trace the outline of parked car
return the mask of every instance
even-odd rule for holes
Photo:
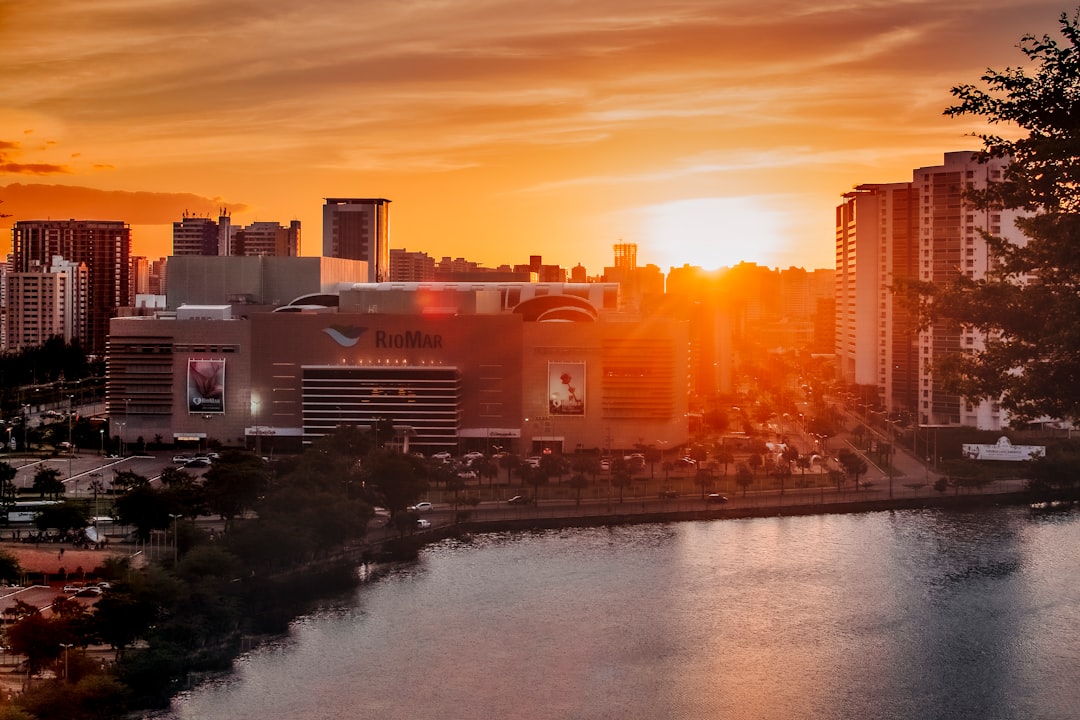
[[[416,527],[420,529],[425,529],[431,527],[431,522],[425,519],[417,519],[416,523]]]
[[[470,461],[484,457],[484,453],[476,451],[472,451],[474,452],[469,452],[464,455],[463,458]]]
[[[722,504],[728,502],[728,497],[715,493],[710,493],[706,498],[706,503],[715,503]]]
[[[409,507],[408,510],[416,512],[429,512],[433,510],[433,504],[429,502],[423,501]]]
[[[525,496],[517,495],[510,498],[507,502],[508,504],[519,505],[531,504],[533,501],[531,497]]]
[[[183,455],[176,455],[172,457],[172,462],[178,464],[185,464],[191,462],[193,458],[189,456]]]
[[[678,493],[673,490],[665,490],[660,492],[660,499],[675,499],[678,497]]]
[[[195,468],[208,467],[211,463],[210,458],[200,457],[195,457],[184,463],[184,467]]]
[[[471,470],[465,470],[457,473],[457,477],[466,480],[476,480],[477,476],[476,472]]]
[[[444,463],[451,461],[452,455],[448,452],[444,451],[442,452],[434,453],[431,457],[432,459],[440,461]]]

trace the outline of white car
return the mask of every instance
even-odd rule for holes
[[[448,452],[442,451],[444,452],[439,452],[432,455],[431,456],[432,459],[440,461],[444,463],[451,461],[452,455]]]
[[[416,527],[420,529],[425,529],[431,527],[431,522],[425,519],[417,519],[416,523]]]
[[[192,461],[192,457],[184,455],[177,455],[172,458],[173,463],[178,464],[185,464]]]
[[[432,503],[424,501],[426,502],[420,502],[408,508],[410,511],[419,512],[429,512],[433,510],[433,506]]]

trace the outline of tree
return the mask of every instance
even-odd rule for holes
[[[363,473],[366,485],[374,489],[383,505],[395,516],[420,499],[428,486],[427,480],[421,467],[408,456],[388,451],[372,452],[364,462]]]
[[[83,508],[71,502],[64,502],[57,505],[51,505],[42,509],[35,518],[34,523],[40,532],[49,529],[54,529],[63,534],[71,530],[86,528],[89,522]]]
[[[748,466],[743,463],[739,463],[736,469],[736,473],[735,478],[736,484],[742,488],[744,497],[745,497],[749,486],[753,483],[754,475]]]
[[[18,580],[22,573],[18,559],[10,553],[5,551],[0,551],[0,581],[7,583],[12,584]]]
[[[230,529],[235,518],[250,508],[257,498],[266,489],[269,479],[266,464],[261,458],[245,453],[228,453],[214,463],[204,476],[204,484],[208,506],[225,521],[226,532]]]
[[[147,542],[153,530],[167,529],[171,521],[170,514],[173,509],[165,493],[148,485],[138,485],[116,500],[115,507],[121,523],[134,526],[138,538],[143,542]]]
[[[839,459],[841,464],[849,475],[853,476],[856,491],[858,490],[859,484],[859,476],[867,471],[869,468],[867,463],[862,456],[853,452],[848,451],[839,453]]]
[[[33,485],[33,489],[38,492],[41,498],[48,496],[54,498],[59,497],[64,491],[64,487],[63,483],[60,479],[61,474],[59,470],[41,465],[34,475]]]
[[[568,481],[568,485],[576,491],[576,505],[580,505],[581,499],[581,491],[588,486],[588,478],[582,473],[578,472],[571,476]]]
[[[14,501],[17,489],[13,482],[18,471],[9,463],[0,461],[0,501],[5,503]]]
[[[1049,36],[1023,36],[1019,48],[1036,67],[1031,75],[1021,67],[987,71],[981,78],[983,87],[965,83],[951,89],[958,102],[944,111],[949,116],[974,116],[991,125],[1007,125],[1021,130],[1018,140],[991,133],[977,134],[983,145],[977,159],[1007,158],[1008,163],[1001,182],[991,183],[982,191],[968,191],[967,200],[974,208],[986,210],[1014,209],[1029,213],[1015,223],[1028,241],[1017,245],[995,234],[983,232],[994,264],[983,280],[960,276],[943,286],[912,283],[924,323],[944,322],[979,331],[986,341],[983,347],[950,354],[936,367],[948,390],[970,399],[992,399],[1018,421],[1045,416],[1080,420],[1080,341],[1080,253],[1075,252],[1080,238],[1080,128],[1076,118],[1080,112],[1080,15],[1060,15],[1061,41]]]
[[[625,488],[631,484],[632,480],[632,474],[630,466],[628,462],[622,458],[616,458],[613,462],[611,468],[611,484],[619,489],[619,503],[623,502]]]

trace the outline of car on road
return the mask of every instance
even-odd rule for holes
[[[452,459],[452,455],[448,452],[442,451],[444,452],[440,452],[432,454],[431,457],[434,460],[438,460],[444,463],[448,462]]]
[[[473,480],[477,479],[477,472],[470,470],[465,470],[457,473],[457,477],[466,480]]]
[[[416,527],[420,529],[425,529],[431,527],[431,522],[425,519],[420,518],[416,520]]]
[[[716,493],[710,493],[706,498],[706,502],[709,503],[723,504],[728,502],[728,498],[726,496]]]
[[[516,495],[507,500],[507,504],[517,505],[521,505],[532,504],[533,500],[529,496]]]
[[[172,457],[172,462],[176,464],[186,464],[192,461],[193,458],[191,456],[183,455],[176,455]]]
[[[410,511],[419,512],[429,512],[433,510],[433,504],[429,502],[423,501],[425,502],[420,502],[408,508]]]
[[[660,492],[660,499],[675,499],[678,497],[678,493],[673,490],[665,490]]]
[[[184,463],[184,467],[191,468],[207,467],[211,465],[210,459],[205,457],[195,457]]]

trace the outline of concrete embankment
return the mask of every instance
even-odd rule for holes
[[[525,514],[519,517],[490,519],[474,518],[460,522],[434,526],[430,529],[420,530],[409,536],[421,544],[474,534],[633,524],[794,516],[843,513],[855,513],[923,509],[971,510],[1008,505],[1027,505],[1033,500],[1027,492],[1010,493],[956,494],[897,499],[877,498],[817,504],[771,505],[767,507],[741,506],[732,507],[724,506],[691,510],[624,512],[584,515],[579,514],[531,516]],[[384,541],[367,543],[356,559],[372,559],[380,557],[387,547],[400,538],[388,538]]]

